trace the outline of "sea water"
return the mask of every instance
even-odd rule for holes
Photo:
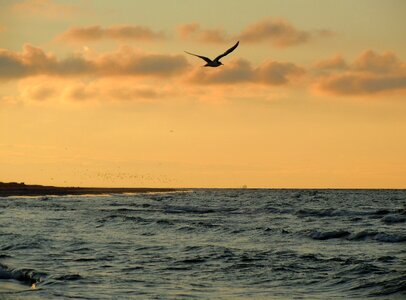
[[[306,190],[202,189],[183,192],[85,196],[14,197],[0,198],[0,299],[268,299],[406,299],[406,190]]]

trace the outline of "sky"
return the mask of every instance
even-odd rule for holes
[[[84,0],[65,1],[49,0],[0,0],[0,181],[63,186],[128,187],[181,187],[334,188],[406,188],[406,41],[404,37],[406,0],[310,0],[190,1],[126,0],[106,1]],[[233,45],[240,40],[239,48],[222,59],[223,67],[203,69],[204,61],[183,51],[215,57]]]

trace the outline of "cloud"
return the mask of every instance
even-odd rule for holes
[[[200,31],[200,25],[196,23],[191,23],[189,24],[183,24],[179,26],[178,25],[177,31],[181,38],[190,38],[190,36],[194,34],[199,31]]]
[[[253,69],[251,65],[247,60],[239,59],[233,59],[228,62],[227,68],[218,67],[220,68],[213,69],[207,72],[206,68],[199,68],[190,74],[188,81],[195,84],[230,84],[246,82],[251,82],[254,76]]]
[[[25,45],[20,53],[7,50],[0,50],[0,79],[17,80],[17,87],[13,95],[7,95],[9,102],[18,103],[22,102],[37,103],[88,103],[109,101],[126,102],[132,101],[139,102],[158,102],[169,97],[181,100],[191,98],[209,102],[212,95],[216,99],[239,99],[248,98],[259,93],[265,97],[269,97],[265,90],[271,86],[286,86],[305,73],[304,69],[292,63],[272,61],[267,61],[255,67],[247,60],[233,58],[229,60],[226,67],[214,68],[204,68],[198,67],[194,70],[190,68],[184,56],[143,53],[127,46],[113,52],[99,53],[87,50],[72,55],[67,58],[61,59],[52,54],[30,45]],[[216,86],[212,89],[207,89],[207,85]],[[241,90],[242,83],[245,88]]]
[[[27,90],[25,92],[30,98],[36,101],[44,101],[49,99],[57,95],[57,93],[58,93],[56,89],[47,85],[39,84],[35,84],[37,85],[27,86]]]
[[[59,96],[63,98],[64,100],[77,102],[90,101],[97,99],[107,101],[145,101],[165,98],[167,95],[161,92],[162,86],[158,88],[146,87],[134,82],[121,82],[116,79],[110,79],[106,80],[101,80],[88,83],[78,82],[74,82],[64,88],[59,92]]]
[[[184,40],[195,40],[200,42],[211,43],[224,43],[230,40],[226,33],[223,29],[202,29],[200,25],[196,23],[192,23],[188,24],[184,24],[177,27],[177,33],[180,38]]]
[[[350,64],[346,63],[343,58],[339,57],[320,62],[315,67],[316,71],[322,70],[327,72],[316,78],[315,88],[319,91],[335,95],[349,96],[366,95],[377,95],[394,92],[406,93],[406,64],[399,59],[393,52],[388,52],[378,53],[371,50],[368,50],[363,53]]]
[[[368,50],[363,53],[354,61],[352,66],[355,70],[371,72],[376,73],[385,73],[396,72],[401,71],[402,68],[405,68],[405,64],[401,62],[397,56],[392,52],[387,51],[380,54],[375,52],[371,50]]]
[[[16,12],[21,13],[25,15],[29,14],[42,16],[43,17],[49,17],[54,18],[64,16],[70,16],[78,11],[78,7],[71,5],[58,4],[51,0],[25,0],[17,3],[12,6],[13,10]]]
[[[22,77],[27,76],[31,73],[33,73],[34,69],[38,69],[42,68],[44,64],[53,60],[54,59],[50,56],[47,57],[45,53],[41,50],[33,47],[29,45],[25,45],[21,53],[17,53],[4,49],[0,49],[0,79],[3,78],[9,79]],[[32,65],[35,64],[35,67]]]
[[[348,64],[347,64],[344,59],[341,55],[337,55],[329,59],[320,61],[316,63],[315,68],[316,69],[321,71],[336,70],[344,70],[348,68]]]
[[[260,82],[262,82],[268,85],[284,85],[290,83],[291,80],[300,77],[306,73],[305,69],[302,68],[292,63],[270,61],[263,64],[258,68],[255,71]]]
[[[306,43],[311,37],[311,33],[306,31],[300,30],[296,28],[287,21],[282,19],[273,19],[269,18],[258,22],[249,26],[241,32],[237,38],[245,42],[252,43],[267,41],[277,47],[286,47]]]
[[[126,89],[120,88],[112,88],[108,93],[109,96],[114,99],[123,100],[140,99],[138,98],[145,99],[152,99],[163,98],[167,95],[165,94],[160,92],[156,89],[149,87],[131,87]]]
[[[399,90],[406,90],[406,74],[401,75],[383,76],[364,75],[348,74],[342,75],[332,76],[325,79],[320,83],[320,88],[324,91],[337,95],[349,96],[356,95],[368,95]]]
[[[233,59],[227,64],[227,68],[218,68],[207,73],[204,69],[198,69],[189,76],[188,81],[195,84],[213,84],[222,85],[242,83],[260,84],[274,86],[287,85],[293,80],[300,77],[305,73],[304,69],[292,63],[269,61],[263,63],[257,67],[253,67],[247,60],[239,59]]]
[[[145,41],[161,39],[165,36],[162,32],[156,32],[148,28],[143,26],[131,25],[117,25],[103,28],[103,27],[95,25],[96,26],[78,27],[74,27],[69,29],[58,36],[56,40],[60,41],[83,42],[88,42],[100,40],[104,39],[123,40],[141,40]]]
[[[106,78],[99,78],[91,80],[80,78],[66,78],[43,76],[39,76],[21,79],[16,86],[16,94],[7,96],[12,102],[41,103],[57,103],[112,102],[157,102],[162,101],[168,97],[178,94],[175,88],[168,82],[156,81],[158,82],[147,82],[134,78],[118,78],[114,77]]]
[[[64,59],[59,59],[52,54],[46,53],[41,49],[28,44],[23,47],[23,52],[15,52],[3,49],[0,49],[0,79],[16,79],[31,76],[41,75],[64,76],[81,76],[85,75],[102,77],[109,76],[155,76],[160,77],[183,73],[189,65],[184,56],[180,55],[151,54],[136,52],[133,48],[126,46],[120,48],[114,52],[100,54],[87,51],[73,55]]]
[[[313,31],[313,35],[323,37],[332,37],[336,36],[336,32],[333,31],[328,29],[321,29]]]
[[[7,31],[7,28],[4,26],[0,25],[0,33],[3,33]]]
[[[14,102],[49,103],[67,102],[124,101],[159,101],[169,96],[178,99],[186,99],[190,98],[207,100],[200,91],[207,90],[205,85],[216,86],[208,92],[220,99],[246,98],[259,93],[266,94],[265,90],[272,86],[285,86],[302,77],[306,71],[301,67],[289,62],[266,61],[257,66],[252,64],[247,60],[230,57],[225,67],[215,68],[191,68],[186,59],[187,55],[178,55],[147,53],[129,46],[123,46],[114,51],[108,52],[101,52],[92,50],[86,47],[81,51],[73,53],[66,57],[59,57],[38,47],[27,44],[19,52],[0,48],[0,82],[5,81],[11,84],[17,83],[18,89],[6,96]],[[245,85],[244,91],[240,90],[241,85]]]
[[[306,43],[312,39],[318,37],[330,37],[335,35],[332,31],[325,29],[321,29],[312,31],[300,30],[286,20],[279,18],[267,18],[248,26],[238,34],[233,35],[226,32],[222,29],[204,29],[197,23],[193,23],[180,25],[177,29],[178,36],[183,39],[210,43],[225,43],[236,40],[239,40],[245,43],[256,43],[267,42],[276,47],[288,47]]]

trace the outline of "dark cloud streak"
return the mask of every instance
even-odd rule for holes
[[[118,25],[107,27],[103,27],[96,25],[92,26],[82,27],[75,27],[71,28],[59,35],[56,39],[58,41],[66,41],[82,43],[83,42],[89,42],[96,41],[104,39],[123,40],[140,40],[144,41],[155,40],[159,40],[164,38],[164,34],[161,32],[157,32],[150,29],[144,26],[134,25]]]
[[[0,51],[0,79],[16,79],[30,76],[41,75],[66,76],[80,76],[84,75],[105,76],[167,76],[184,72],[188,66],[188,64],[184,56],[180,55],[148,54],[135,52],[131,47],[122,47],[118,51],[101,55],[96,55],[92,56],[83,54],[77,54],[68,58],[59,60],[51,54],[46,54],[42,49],[34,47],[30,45],[25,45],[22,52],[14,52],[2,49]]]

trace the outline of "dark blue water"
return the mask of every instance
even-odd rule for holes
[[[0,198],[0,298],[11,299],[203,299],[364,299],[368,298],[393,299],[406,299],[406,190],[244,190],[197,190],[190,192],[127,195],[42,197],[24,198],[19,197]]]

